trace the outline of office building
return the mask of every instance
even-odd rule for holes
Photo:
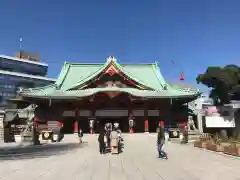
[[[47,76],[48,69],[48,65],[44,63],[40,62],[40,57],[39,55],[21,51],[17,53],[15,57],[0,55],[0,108],[2,108],[8,106],[9,101],[8,100],[16,97],[16,93],[19,89],[20,88],[31,88],[45,86],[47,85],[55,82],[55,79],[49,78]]]

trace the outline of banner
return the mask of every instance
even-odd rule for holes
[[[219,116],[206,116],[205,119],[206,123],[206,127],[211,128],[234,128],[235,126],[235,119],[233,118],[227,118]]]

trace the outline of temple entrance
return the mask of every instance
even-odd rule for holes
[[[62,122],[63,123],[63,127],[61,131],[62,131],[62,133],[66,134],[70,134],[74,133],[74,118],[72,117],[66,117],[68,118],[65,117]]]
[[[79,124],[79,128],[81,128],[84,134],[85,133],[90,133],[89,120],[89,118],[87,117],[80,117]],[[95,126],[94,128],[96,128]],[[95,129],[94,130],[95,132]]]
[[[112,123],[112,125],[117,122],[118,124],[119,122],[119,128],[120,128],[122,132],[127,133],[129,132],[129,127],[128,119],[127,115],[126,117],[96,117],[94,120],[94,133],[99,133],[101,127],[102,129],[107,122]],[[79,128],[81,128],[82,129],[84,133],[90,133],[90,118],[86,117],[81,117],[81,120],[79,122]],[[63,128],[66,129],[65,132],[67,132],[67,130],[67,128],[69,133],[73,132],[73,122],[68,121],[68,123],[66,122],[67,127]]]
[[[159,118],[157,117],[149,117],[149,132],[156,132],[159,122]]]
[[[119,123],[119,127],[121,131],[127,133],[125,132],[129,132],[129,128],[128,119],[127,117],[99,117],[98,116],[97,121],[99,124],[99,126],[100,124],[103,128],[106,123],[112,123],[110,124],[114,125],[114,123]]]
[[[78,105],[78,116],[76,116],[76,112],[74,110],[68,115],[72,117],[67,117],[64,121],[64,133],[73,133],[74,129],[74,123],[78,120],[78,128],[82,129],[84,133],[99,133],[100,128],[104,127],[104,125],[109,121],[112,125],[116,122],[119,123],[119,127],[123,133],[129,133],[130,128],[130,124],[133,124],[133,132],[137,133],[141,133],[147,131],[151,132],[155,132],[158,125],[160,119],[164,120],[168,119],[163,112],[167,111],[162,110],[161,118],[159,114],[159,109],[155,109],[160,104],[153,104],[157,102],[152,101],[145,104],[139,100],[134,100],[133,102],[127,93],[123,93],[113,98],[108,97],[105,93],[98,93],[91,99],[87,99],[83,103]],[[145,128],[146,124],[147,121],[148,128]],[[89,128],[93,126],[93,129]]]
[[[107,122],[112,123],[112,126],[115,122],[119,123],[119,127],[123,133],[129,133],[129,120],[128,111],[126,110],[99,110],[97,114],[99,114],[102,116],[96,116],[93,118],[89,116],[85,117],[83,116],[79,117],[78,124],[78,128],[82,129],[83,133],[90,133],[90,120],[94,120],[94,130],[93,128],[94,133],[99,133],[100,128],[104,127],[104,126]],[[74,133],[74,129],[75,117],[64,117],[62,123],[63,121],[63,127],[62,132],[65,134],[69,134]],[[142,116],[135,116],[134,119],[134,125],[133,129],[135,133],[141,133],[145,132],[144,123],[144,122],[146,118]],[[155,132],[159,122],[159,117],[157,117],[151,116],[153,117],[148,117],[149,128],[149,132]],[[122,113],[125,112],[125,114]]]
[[[134,133],[143,133],[144,131],[144,119],[146,118],[142,117],[135,117],[134,122],[135,120],[134,125]]]

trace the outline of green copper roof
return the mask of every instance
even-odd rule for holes
[[[63,91],[59,90],[55,90],[53,94],[52,92],[36,91],[32,90],[32,91],[25,92],[25,96],[29,97],[44,98],[49,99],[47,98],[56,99],[77,99],[79,98],[91,96],[98,93],[111,92],[118,92],[127,93],[133,96],[137,97],[156,98],[181,98],[195,96],[197,95],[185,92],[181,92],[173,91],[174,92],[168,91],[164,91],[166,90],[159,91],[141,90],[133,88],[124,88],[112,87],[110,88],[95,88],[80,90]]]
[[[166,83],[160,72],[160,71],[159,67],[157,63],[147,64],[120,64],[116,61],[107,61],[106,63],[102,64],[87,64],[69,63],[65,62],[63,66],[62,70],[57,81],[56,80],[56,85],[60,87],[60,89],[65,90],[71,89],[84,83],[92,79],[93,79],[103,71],[111,64],[115,65],[117,68],[129,77],[139,83],[149,88],[150,89],[158,90],[159,89],[163,89],[164,86],[166,86]]]
[[[105,70],[111,65],[113,65],[131,79],[142,85],[147,88],[144,90],[140,90],[132,88],[119,88],[115,90],[129,93],[135,96],[144,96],[148,97],[153,96],[163,96],[167,97],[184,96],[194,96],[199,94],[199,90],[191,88],[182,88],[178,86],[169,85],[165,80],[162,75],[158,63],[146,64],[119,64],[115,59],[111,59],[102,64],[91,64],[71,63],[65,62],[63,66],[59,76],[56,82],[52,85],[40,88],[28,89],[24,89],[20,94],[23,96],[46,96],[56,96],[57,94],[62,95],[73,95],[70,93],[78,93],[72,97],[88,96],[88,94],[93,94],[97,92],[101,92],[100,88],[96,88],[89,90],[82,91],[81,87],[78,91],[71,91],[76,87],[80,87],[85,83],[92,80]],[[78,94],[82,92],[82,95]],[[108,89],[112,91],[113,89]],[[107,90],[105,87],[105,91]]]

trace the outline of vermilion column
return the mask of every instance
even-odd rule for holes
[[[74,129],[74,133],[78,133],[79,129],[79,111],[77,108],[75,111],[75,116]]]
[[[146,99],[144,109],[144,115],[145,119],[144,124],[144,130],[145,132],[149,132],[149,125],[148,112],[148,103]]]
[[[144,131],[147,132],[149,131],[148,119],[147,118],[144,122]]]
[[[78,133],[78,121],[75,121],[74,124],[74,133]]]

